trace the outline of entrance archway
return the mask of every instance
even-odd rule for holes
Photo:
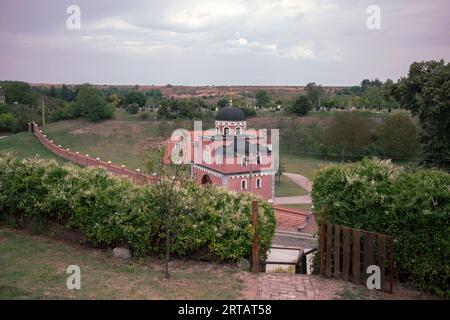
[[[202,177],[201,182],[202,185],[208,184],[212,184],[211,178],[206,174]]]

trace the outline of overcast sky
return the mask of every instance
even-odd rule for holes
[[[0,0],[0,78],[33,82],[118,84],[251,85],[305,85],[308,81],[328,85],[356,85],[364,78],[396,79],[406,74],[409,66],[414,61],[437,59],[450,60],[450,0],[372,0],[368,1],[338,0],[150,0],[144,1],[82,0]],[[81,30],[69,30],[65,24],[69,15],[65,12],[69,5],[78,5],[81,10]],[[369,16],[366,11],[371,4],[381,8],[381,30],[369,30],[365,22]]]

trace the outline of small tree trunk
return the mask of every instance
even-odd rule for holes
[[[170,255],[170,233],[168,225],[166,225],[166,249],[165,260],[165,264],[164,277],[167,279],[171,278],[170,277],[169,269]]]

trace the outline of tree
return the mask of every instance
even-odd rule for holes
[[[31,88],[29,84],[25,82],[15,81],[8,81],[2,84],[5,94],[6,102],[11,105],[16,102],[25,105],[29,106],[36,105],[37,98],[38,94]]]
[[[309,98],[305,96],[301,95],[293,102],[289,109],[290,113],[300,116],[306,115],[312,108],[312,104]]]
[[[219,109],[220,109],[227,106],[230,103],[226,100],[228,99],[223,98],[219,100],[218,99],[217,105]]]
[[[125,100],[125,105],[129,105],[135,103],[140,107],[142,107],[145,105],[146,101],[145,95],[142,92],[138,91],[131,91],[127,93],[124,100]]]
[[[369,126],[368,120],[362,117],[356,112],[340,112],[335,115],[331,122],[330,126],[325,129],[323,135],[323,144],[326,149],[322,151],[328,156],[335,158],[340,158],[342,161],[347,158],[354,159],[358,159],[363,157],[367,147],[371,144],[372,133]]]
[[[136,103],[131,103],[133,104],[129,104],[126,108],[126,111],[130,113],[131,114],[137,114],[139,111],[139,105]]]
[[[114,93],[109,96],[108,95],[107,101],[112,104],[117,108],[119,108],[123,105],[124,101],[123,97],[119,94],[118,93]]]
[[[49,92],[49,96],[54,98],[57,97],[57,93],[55,87],[52,85]]]
[[[314,83],[308,83],[305,88],[306,94],[306,95],[310,100],[312,103],[314,107],[320,107],[320,105],[321,99],[324,94],[324,91],[321,85],[317,85]]]
[[[383,156],[401,159],[404,158],[411,158],[417,155],[419,148],[417,128],[411,120],[409,116],[402,114],[397,114],[388,117],[377,127],[375,132],[376,144],[382,152]]]
[[[74,105],[74,110],[75,116],[79,116],[86,117],[90,121],[98,121],[104,119],[111,118],[114,113],[114,106],[107,103],[105,98],[102,92],[98,90],[94,87],[89,85],[85,85],[80,87]]]
[[[164,274],[166,279],[170,278],[169,266],[171,249],[174,242],[181,227],[180,222],[180,218],[189,214],[189,206],[186,205],[186,198],[180,190],[180,186],[185,187],[189,180],[187,166],[175,163],[169,164],[165,163],[165,148],[157,148],[156,150],[152,150],[147,154],[145,162],[148,172],[153,175],[156,174],[159,179],[153,184],[152,189],[156,196],[155,198],[161,211],[164,223],[163,227],[165,235],[165,263]],[[190,200],[195,202],[195,199]]]
[[[258,107],[267,108],[269,105],[271,100],[270,97],[266,91],[261,90],[257,92],[255,96],[256,100],[256,103]]]
[[[20,129],[20,126],[18,121],[14,116],[12,113],[8,112],[6,113],[0,113],[0,132],[13,132]]]
[[[68,85],[63,84],[61,90],[61,98],[66,101],[72,101],[74,100],[76,95],[74,91],[66,86]]]
[[[424,153],[424,163],[431,166],[441,167],[450,171],[450,64],[441,59],[440,61],[415,62],[410,66],[408,76],[400,79],[398,83],[399,89],[400,102],[402,106],[412,111],[414,115],[418,116],[421,125],[420,140]]]

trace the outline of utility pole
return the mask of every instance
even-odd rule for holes
[[[252,162],[250,160],[250,152],[249,154],[249,158],[247,160],[250,167],[249,183],[249,186],[248,191],[251,192],[252,184],[252,172],[253,174],[252,166]]]
[[[46,126],[45,125],[45,97],[43,97],[42,104],[42,127]]]

